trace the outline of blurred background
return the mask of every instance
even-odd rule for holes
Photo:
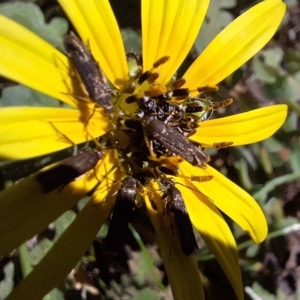
[[[300,0],[288,0],[285,18],[277,33],[264,49],[228,78],[219,84],[219,91],[209,95],[215,101],[230,97],[234,99],[234,104],[214,113],[213,118],[237,113],[273,104],[284,103],[289,106],[288,118],[282,128],[272,137],[260,143],[251,145],[210,151],[212,165],[253,196],[264,209],[269,225],[269,236],[263,244],[254,245],[244,233],[227,218],[237,241],[246,295],[246,299],[263,300],[300,299],[300,118]],[[168,283],[157,247],[153,242],[151,228],[147,228],[147,224],[140,224],[142,216],[136,215],[133,221],[135,229],[130,226],[122,249],[118,255],[110,255],[102,251],[101,240],[106,234],[107,226],[103,226],[90,249],[64,283],[47,295],[45,299],[172,299]],[[63,37],[72,28],[63,12],[55,0],[35,1],[0,1],[0,13],[6,15],[27,27],[64,52]],[[0,261],[0,299],[4,299],[14,285],[21,280],[27,264],[35,265],[75,217],[77,207],[58,218],[44,233],[35,237]],[[259,1],[231,0],[211,0],[209,10],[194,46],[179,71],[179,77],[213,38],[230,22]],[[198,237],[201,248],[196,254],[208,299],[236,299],[232,289],[226,277],[202,240]],[[126,50],[141,53],[140,18],[140,0],[110,0],[121,30]],[[20,162],[0,162],[0,188],[4,189],[46,165],[70,156],[73,148],[49,155]],[[61,103],[35,91],[0,77],[0,106],[61,106]]]

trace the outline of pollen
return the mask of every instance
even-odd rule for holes
[[[151,98],[166,94],[168,92],[168,88],[164,85],[158,84],[154,84],[150,86],[148,90],[145,91],[145,96],[147,96]]]

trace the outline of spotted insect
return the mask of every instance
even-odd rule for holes
[[[193,229],[184,201],[180,192],[175,186],[175,183],[169,179],[165,178],[160,182],[166,187],[166,191],[162,198],[167,198],[165,206],[166,212],[174,214],[174,221],[177,228],[178,233],[182,251],[187,256],[191,254],[196,250],[198,250],[198,245],[194,233]]]
[[[213,143],[213,147],[217,149],[227,148],[233,145],[235,143],[231,142],[220,142],[216,143]]]
[[[169,153],[177,155],[187,161],[191,164],[195,166],[203,167],[210,159],[210,158],[205,152],[190,141],[182,134],[177,131],[176,128],[169,127],[168,125],[161,121],[150,117],[144,117],[142,121],[145,137],[147,143],[150,151],[155,152],[155,148],[153,147],[153,143],[156,142],[165,148]]]
[[[111,101],[111,91],[108,87],[106,78],[99,66],[88,49],[80,39],[72,32],[64,37],[64,43],[67,53],[69,57],[72,61],[85,87],[87,92],[92,99],[108,113],[113,112],[113,105]]]
[[[120,251],[124,235],[129,223],[133,209],[135,205],[135,201],[137,190],[137,180],[132,177],[127,177],[122,183],[122,185],[117,194],[115,204],[113,211],[112,216],[110,220],[108,232],[104,241],[105,249],[111,252],[116,252]]]
[[[228,106],[228,105],[232,104],[233,100],[230,98],[217,102],[213,102],[205,98],[201,97],[194,97],[196,98],[191,98],[187,100],[184,104],[184,107],[185,113],[194,115],[195,116],[200,120],[198,121],[205,121],[209,119],[210,119],[214,111],[222,107]]]

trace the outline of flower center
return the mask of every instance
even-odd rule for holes
[[[168,61],[169,57],[164,57],[154,63],[152,69],[142,72],[142,59],[130,51],[127,55],[130,80],[123,88],[115,99],[115,111],[114,124],[117,124],[114,134],[118,142],[118,148],[120,157],[131,165],[131,171],[137,170],[142,173],[146,169],[152,172],[158,168],[170,170],[175,174],[178,170],[179,161],[185,160],[195,166],[203,167],[210,159],[200,143],[191,142],[188,138],[195,133],[201,122],[209,119],[216,108],[230,104],[233,100],[229,99],[216,103],[212,103],[203,92],[217,91],[217,87],[204,87],[198,89],[199,95],[191,98],[189,89],[184,87],[186,80],[173,78],[166,84],[159,83],[159,75],[157,68]]]

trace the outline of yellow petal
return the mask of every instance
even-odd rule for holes
[[[91,117],[83,116],[79,110],[58,108],[16,107],[0,108],[0,157],[7,159],[23,159],[33,157],[63,149],[86,141],[99,136],[108,131],[109,124],[99,112],[90,111]],[[82,121],[83,118],[87,121]]]
[[[67,0],[59,0],[60,5],[62,6],[83,40],[89,47],[95,59],[99,62],[100,66],[112,84],[113,83],[118,88],[118,82],[123,81],[128,79],[128,70],[124,48],[119,28],[108,0],[103,0],[99,1],[93,0],[88,1],[82,0],[71,1]]]
[[[200,183],[192,181],[192,184],[202,193],[211,199],[212,203],[226,214],[238,224],[243,230],[249,234],[255,243],[260,243],[266,238],[267,232],[267,225],[265,217],[260,207],[252,197],[242,189],[213,168],[208,165],[204,168],[200,168],[189,165],[187,162],[183,162],[180,166],[182,174],[187,175],[185,176],[192,175],[205,176],[209,175],[213,176],[213,179],[209,181]]]
[[[67,185],[56,189],[48,193],[44,192],[41,186],[36,180],[37,173],[26,178],[16,185],[10,188],[5,190],[0,193],[0,252],[0,256],[5,255],[18,246],[27,239],[31,237],[45,229],[47,225],[73,206],[81,199],[98,183],[98,178],[105,175],[113,165],[110,152],[99,162],[95,169],[88,172],[85,176],[81,177]]]
[[[155,229],[156,237],[160,250],[160,251],[172,290],[172,292],[174,299],[185,300],[193,300],[195,299],[204,300],[204,294],[199,272],[195,258],[192,255],[188,256],[184,255],[179,244],[178,236],[172,229],[170,219],[167,215],[163,215],[161,207],[162,205],[162,198],[154,191],[151,195],[151,200],[148,196],[150,195],[145,195],[145,200],[151,221]],[[152,208],[151,201],[155,201],[155,203],[159,205],[160,209],[157,211]]]
[[[23,84],[36,90],[65,102],[75,107],[76,101],[71,95],[78,95],[74,89],[70,76],[70,70],[69,62],[66,56],[36,35],[27,29],[15,22],[1,15],[0,16],[0,43],[1,47],[0,66],[0,74],[5,77]]]
[[[210,0],[169,0],[163,2],[159,0],[146,0],[142,2],[142,42],[144,71],[152,68],[153,63],[165,56],[170,56],[170,60],[159,68],[160,74],[159,80],[164,83],[170,80],[173,75],[177,70],[190,50],[198,34],[209,4]]]
[[[194,88],[207,85],[215,85],[231,74],[253,56],[271,39],[281,22],[286,8],[285,4],[280,0],[267,0],[256,5],[229,24],[207,47],[190,67],[183,77],[186,79],[190,88]]]
[[[207,197],[200,193],[179,185],[176,187],[179,188],[181,192],[192,222],[221,266],[232,285],[238,298],[239,299],[243,299],[243,286],[235,240],[230,229],[220,213],[213,203],[208,200]],[[194,189],[196,188],[186,180],[176,177],[175,181]]]
[[[254,110],[244,113],[242,113],[227,117],[210,120],[201,123],[195,135],[191,136],[191,139],[207,146],[211,146],[215,143],[226,142],[233,142],[233,146],[243,145],[257,142],[265,139],[269,137],[277,131],[281,127],[285,120],[287,115],[287,105],[275,105]]]
[[[83,209],[77,215],[75,219],[61,236],[55,243],[51,249],[33,270],[13,291],[7,299],[41,299],[45,294],[49,292],[55,287],[59,286],[81,257],[90,246],[97,233],[104,222],[108,218],[114,202],[112,201],[103,201],[106,199],[101,197],[101,205],[94,205],[100,200],[94,200],[99,196],[95,195]],[[112,191],[106,185],[106,194],[108,200],[112,200],[112,196],[115,191],[116,185]],[[120,176],[115,172],[110,174],[110,184]]]

